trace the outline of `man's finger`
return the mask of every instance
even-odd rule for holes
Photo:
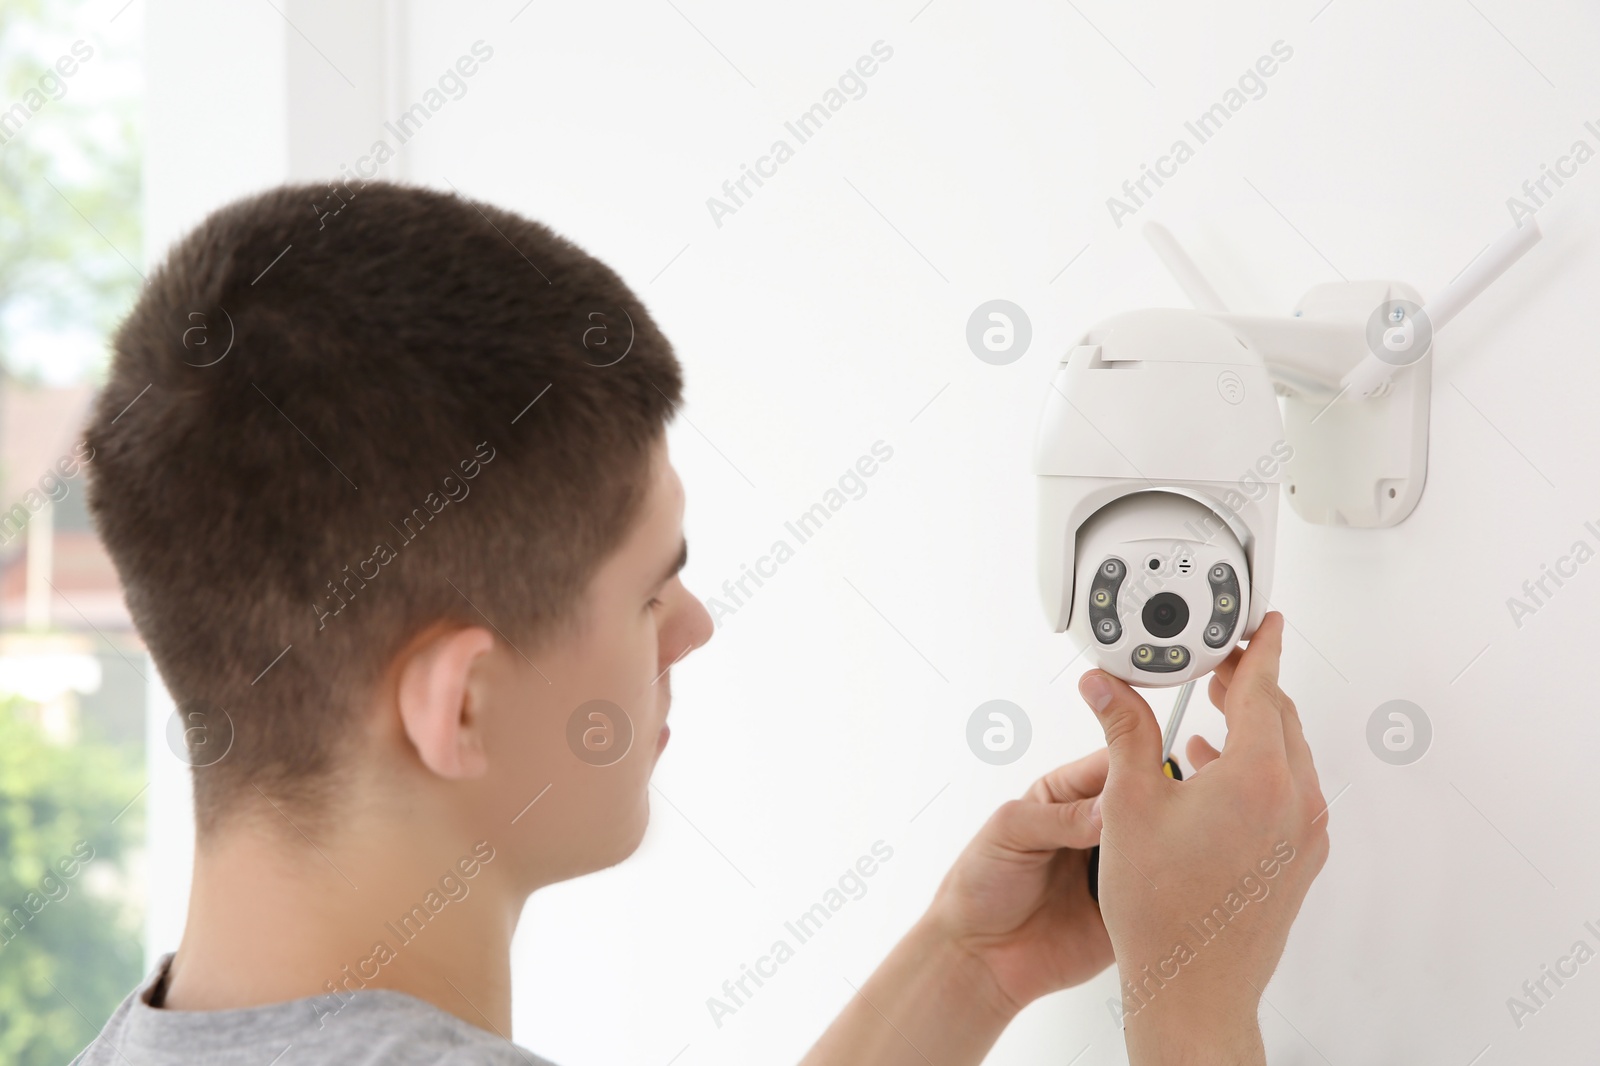
[[[1186,751],[1190,762],[1197,772],[1219,757],[1221,753],[1203,737],[1198,734],[1191,736],[1186,746]]]
[[[1227,692],[1226,684],[1218,676],[1212,676],[1208,688],[1208,694],[1212,703],[1219,711],[1224,709]]]
[[[1286,698],[1282,700],[1281,713],[1286,752],[1290,766],[1296,776],[1309,783],[1320,787],[1310,747],[1304,735],[1303,726],[1293,701]]]
[[[1296,707],[1277,684],[1282,647],[1283,621],[1281,613],[1273,612],[1268,617],[1277,615],[1279,625],[1269,639],[1276,644],[1271,659],[1270,688],[1262,688],[1272,697],[1278,708],[1285,749],[1291,768],[1300,776],[1315,782],[1317,778],[1311,754]],[[1258,674],[1254,683],[1264,686],[1266,682],[1263,676]],[[1251,646],[1257,642],[1252,637]],[[1235,670],[1234,679],[1240,675]]]
[[[1034,782],[1026,794],[1026,798],[1038,802],[1062,803],[1096,796],[1103,790],[1109,766],[1109,750],[1102,748],[1089,755],[1056,768]]]
[[[1109,751],[1110,772],[1132,780],[1162,778],[1160,728],[1148,703],[1128,684],[1101,670],[1090,670],[1079,681],[1080,692],[1098,718],[1105,734]]]
[[[1256,684],[1269,684],[1273,689],[1277,686],[1284,628],[1284,618],[1280,611],[1269,611],[1250,639],[1229,679],[1225,683],[1231,688],[1235,682],[1245,678]]]
[[[999,808],[991,818],[987,830],[992,842],[1010,850],[1028,852],[1043,852],[1064,848],[1087,849],[1100,843],[1100,831],[1088,817],[1091,800],[1082,800],[1068,803],[1042,803],[1025,799],[1010,801]]]
[[[1219,680],[1224,689],[1232,683],[1232,679],[1243,656],[1244,652],[1243,648],[1235,646],[1226,659],[1215,668],[1214,675]]]
[[[1277,688],[1278,664],[1282,646],[1283,616],[1278,611],[1268,613],[1253,635],[1226,689],[1223,711],[1229,725],[1225,751],[1268,751],[1282,755],[1285,751],[1284,731],[1280,705],[1281,691]]]

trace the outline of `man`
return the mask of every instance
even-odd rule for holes
[[[538,1062],[511,1042],[510,941],[525,900],[539,888],[619,863],[637,848],[649,818],[648,779],[667,741],[671,667],[711,637],[710,616],[682,583],[684,490],[667,456],[664,431],[682,397],[680,364],[643,306],[610,269],[540,225],[497,208],[422,189],[378,183],[340,190],[336,217],[322,188],[283,188],[222,208],[174,248],[117,334],[111,375],[86,434],[94,451],[90,503],[136,621],[184,718],[194,769],[198,841],[185,937],[119,1009],[79,1063],[399,1063]],[[1119,962],[1129,1047],[1136,1061],[1262,1061],[1254,1010],[1327,847],[1323,800],[1293,705],[1276,685],[1282,628],[1275,613],[1211,683],[1231,727],[1225,753],[1191,742],[1194,779],[1179,784],[1159,772],[1159,733],[1148,705],[1125,684],[1093,671],[1082,690],[1104,726],[1109,748],[1057,770],[995,813],[952,869],[929,908],[807,1056],[806,1063],[977,1063],[1022,1006]],[[1085,850],[1099,843],[1101,909],[1088,894]]]

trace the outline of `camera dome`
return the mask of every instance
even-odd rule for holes
[[[1080,528],[1077,539],[1071,631],[1097,667],[1146,688],[1175,685],[1213,671],[1243,636],[1250,599],[1249,563],[1238,537],[1218,513],[1198,501],[1175,492],[1156,489],[1127,494],[1095,512]]]

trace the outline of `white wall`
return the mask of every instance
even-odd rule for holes
[[[1237,311],[1282,312],[1317,282],[1389,276],[1435,292],[1511,221],[1504,201],[1600,122],[1600,80],[1592,61],[1600,14],[1574,2],[1535,12],[1507,2],[1231,4],[1216,13],[1170,2],[1152,13],[1114,4],[812,4],[779,12],[708,0],[596,6],[498,2],[412,7],[396,54],[298,24],[332,58],[361,53],[387,73],[380,100],[398,112],[481,38],[495,54],[385,172],[499,202],[550,223],[620,270],[673,338],[687,367],[690,403],[671,440],[689,495],[690,587],[713,596],[880,438],[895,451],[867,488],[676,672],[674,740],[660,767],[651,836],[622,867],[541,893],[528,907],[516,947],[518,1040],[563,1063],[737,1064],[796,1060],[924,905],[954,855],[993,808],[1049,768],[1100,745],[1065,638],[1047,632],[1034,591],[1030,443],[1049,374],[1064,345],[1100,317],[1137,306],[1184,304],[1132,224],[1115,228],[1104,203],[1281,39],[1294,57],[1136,216],[1171,226]],[[1379,533],[1308,527],[1284,507],[1275,602],[1292,624],[1282,681],[1300,705],[1332,808],[1333,857],[1307,902],[1262,1016],[1271,1062],[1566,1062],[1591,1049],[1600,964],[1586,967],[1518,1029],[1505,1001],[1600,923],[1600,855],[1589,845],[1597,719],[1568,681],[1592,661],[1600,566],[1586,567],[1518,629],[1505,602],[1600,520],[1593,396],[1600,378],[1587,312],[1600,272],[1592,247],[1600,161],[1590,161],[1539,214],[1547,240],[1453,325],[1438,346],[1428,488],[1409,522]],[[223,197],[291,172],[238,163],[263,135],[301,146],[295,171],[367,150],[360,130],[295,140],[294,125],[328,109],[286,83],[277,16],[150,0],[153,53],[192,37],[245,73],[153,61],[152,122],[218,75],[234,87],[181,172],[172,133],[152,138],[152,231],[168,235]],[[1124,1062],[1107,976],[1025,1011],[991,1062]],[[705,1005],[880,838],[895,855],[828,927],[720,1029]],[[716,226],[704,202],[757,157],[879,39],[894,58],[742,208]],[[1032,749],[1012,766],[986,766],[965,748],[967,715],[993,697],[1019,702],[1033,720]],[[1366,747],[1367,716],[1392,698],[1412,699],[1432,718],[1433,748],[1413,766],[1387,766]],[[1006,368],[980,363],[963,341],[968,314],[998,296],[1032,316],[1033,348]],[[1220,741],[1221,718],[1207,707],[1188,724]]]

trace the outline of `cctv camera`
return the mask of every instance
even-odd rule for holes
[[[1055,632],[1070,632],[1093,664],[1136,685],[1181,685],[1208,672],[1260,626],[1271,596],[1280,483],[1303,518],[1329,525],[1372,528],[1392,526],[1414,511],[1425,482],[1433,336],[1540,239],[1539,225],[1529,217],[1506,232],[1425,304],[1412,288],[1394,280],[1329,283],[1311,289],[1288,317],[1230,313],[1197,266],[1161,225],[1144,227],[1159,256],[1199,310],[1147,309],[1112,316],[1084,333],[1053,369],[1033,452],[1038,496],[1038,579],[1046,616]]]
[[[1245,553],[1236,536],[1208,508],[1189,498],[1153,489],[1128,495],[1097,511],[1078,531],[1071,634],[1080,645],[1091,650],[1102,667],[1131,681],[1149,685],[1177,684],[1209,673],[1225,659],[1241,634],[1250,604],[1249,572]]]
[[[1092,663],[1131,683],[1152,688],[1176,685],[1208,673],[1260,624],[1270,595],[1281,470],[1293,451],[1286,445],[1274,386],[1262,358],[1236,332],[1204,313],[1176,309],[1150,309],[1113,316],[1092,328],[1063,357],[1052,379],[1038,433],[1034,464],[1039,488],[1039,577],[1046,614],[1056,632],[1069,632]]]

